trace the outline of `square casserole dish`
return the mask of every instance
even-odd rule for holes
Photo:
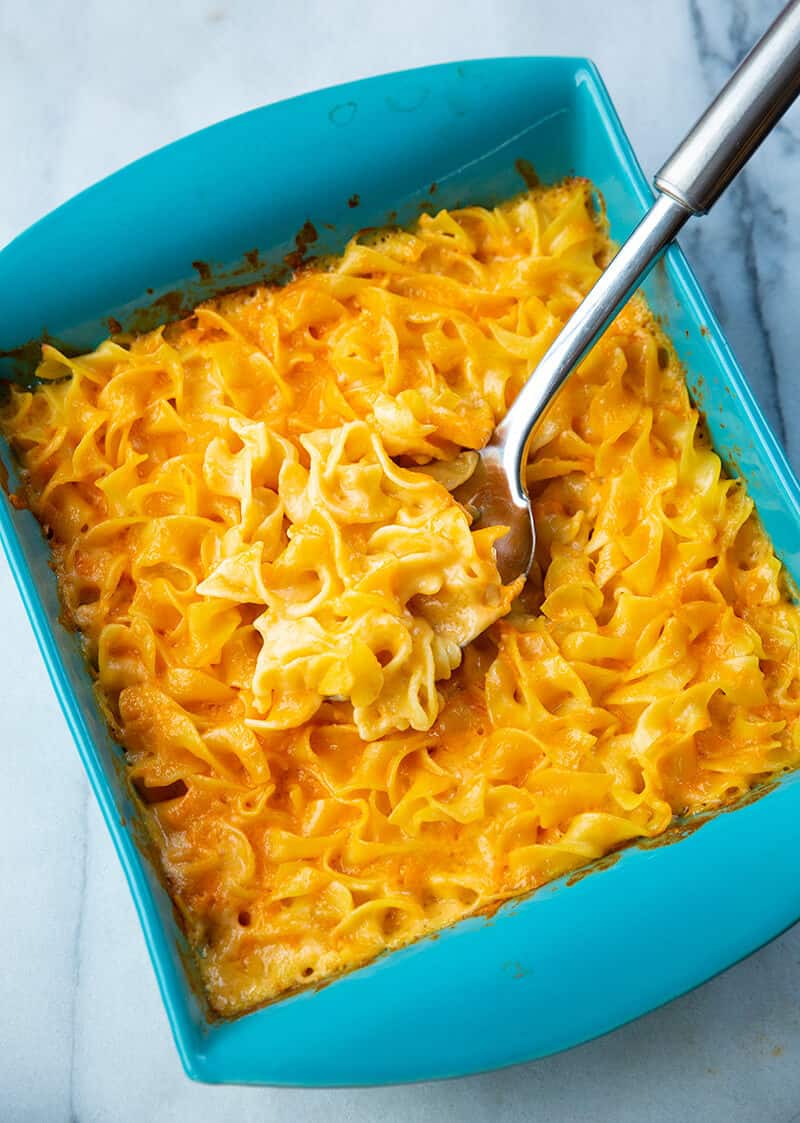
[[[0,534],[60,701],[129,881],[181,1060],[189,1076],[204,1081],[315,1086],[388,1083],[464,1074],[540,1057],[603,1033],[695,986],[764,943],[800,917],[796,853],[800,790],[797,775],[789,775],[731,813],[708,817],[697,830],[678,831],[673,845],[633,846],[589,877],[562,880],[500,909],[493,918],[475,917],[329,983],[230,1021],[211,1019],[192,977],[190,955],[159,876],[140,844],[142,828],[125,782],[122,750],[112,742],[96,705],[76,637],[58,624],[59,606],[46,543],[31,513],[14,509],[5,496],[0,501]],[[146,329],[226,287],[275,277],[314,237],[313,253],[335,252],[361,226],[412,222],[421,210],[500,201],[524,188],[516,167],[531,165],[545,183],[573,174],[590,177],[604,196],[614,239],[626,237],[652,196],[595,67],[585,59],[519,58],[449,64],[359,81],[259,109],[190,136],[128,167],[58,209],[0,251],[0,369],[4,378],[26,377],[43,337],[80,350],[92,348],[116,325]],[[673,246],[644,288],[674,341],[719,452],[746,484],[789,576],[800,582],[800,488],[679,248]],[[3,453],[14,487],[15,471],[5,447]]]

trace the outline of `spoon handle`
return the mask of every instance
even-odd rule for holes
[[[658,190],[653,205],[607,267],[543,357],[496,431],[493,442],[518,502],[527,503],[524,470],[531,433],[550,400],[691,216],[706,213],[800,93],[800,0],[791,0],[724,86],[720,93],[654,178]]]
[[[655,176],[656,187],[680,202],[694,214],[705,214],[784,114],[800,92],[800,3],[795,0],[786,6],[769,29],[753,48],[703,115]]]

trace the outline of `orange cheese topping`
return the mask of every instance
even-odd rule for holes
[[[783,593],[780,567],[742,486],[727,477],[704,435],[671,348],[638,297],[616,320],[538,426],[528,470],[538,532],[536,568],[525,590],[502,586],[493,561],[493,532],[474,533],[446,487],[457,478],[461,452],[481,446],[606,260],[611,248],[583,181],[537,189],[492,210],[472,207],[350,243],[342,257],[299,275],[283,288],[259,287],[201,307],[185,322],[72,359],[46,346],[35,391],[14,390],[2,422],[23,464],[28,502],[51,536],[65,612],[81,633],[107,716],[122,745],[175,901],[185,918],[213,1009],[231,1015],[356,964],[514,894],[525,892],[626,842],[663,833],[675,814],[720,805],[800,760],[800,612]]]

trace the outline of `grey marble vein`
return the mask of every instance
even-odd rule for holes
[[[786,427],[782,406],[782,384],[771,331],[770,300],[774,286],[774,255],[763,253],[762,247],[779,242],[787,220],[786,213],[763,186],[760,177],[761,164],[772,154],[769,149],[758,154],[719,203],[715,217],[720,214],[726,227],[707,219],[691,225],[684,240],[708,290],[713,292],[713,300],[759,400],[781,443],[786,443]],[[704,76],[708,98],[712,97],[748,50],[758,33],[742,3],[714,7],[717,18],[712,26],[707,17],[708,5],[696,0],[688,0],[698,60]],[[791,125],[783,126],[784,145],[791,141]],[[772,10],[758,25],[761,30],[775,14]],[[769,138],[767,145],[774,145],[782,138]],[[735,307],[736,315],[725,314]]]

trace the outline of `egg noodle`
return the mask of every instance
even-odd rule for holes
[[[79,629],[111,729],[126,751],[127,765],[215,1011],[230,1015],[343,970],[510,896],[532,889],[630,840],[660,835],[676,814],[722,805],[800,759],[800,612],[783,592],[781,568],[741,485],[726,476],[692,405],[673,351],[639,296],[623,311],[556,400],[536,431],[528,471],[538,536],[536,566],[524,591],[501,583],[493,559],[494,530],[475,532],[448,490],[463,473],[463,451],[480,448],[612,252],[586,181],[572,180],[501,204],[423,216],[413,228],[354,238],[341,257],[306,269],[283,287],[256,287],[201,306],[185,321],[72,359],[45,345],[35,390],[13,389],[2,420],[24,469],[24,497],[50,537],[66,619]]]

